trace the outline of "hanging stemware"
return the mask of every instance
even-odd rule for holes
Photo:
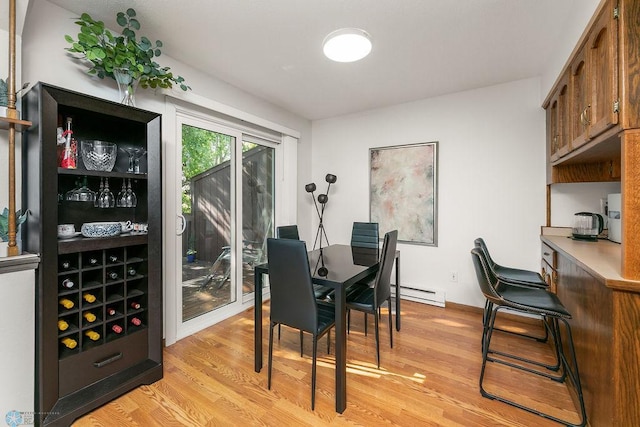
[[[127,204],[127,196],[125,180],[124,178],[122,181],[122,186],[120,191],[117,196],[116,205],[118,207],[128,207]]]
[[[137,197],[135,193],[133,192],[131,184],[131,180],[129,177],[128,181],[126,193],[126,201],[127,207],[136,207],[137,205]]]

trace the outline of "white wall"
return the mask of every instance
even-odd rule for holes
[[[35,337],[35,308],[34,269],[0,274],[0,301],[4,302],[3,307],[0,311],[0,339],[5,343],[5,347],[0,354],[0,413],[3,418],[11,410],[32,413],[34,406],[34,395]]]
[[[324,175],[329,172],[338,175],[338,181],[332,188],[324,219],[330,243],[349,243],[352,221],[367,221],[369,217],[368,181],[369,167],[368,148],[434,141],[438,141],[439,156],[438,175],[438,247],[399,244],[402,260],[402,284],[413,287],[445,290],[447,301],[479,306],[483,303],[472,266],[469,252],[476,237],[483,236],[496,260],[503,264],[539,270],[539,232],[545,218],[545,188],[544,113],[539,104],[539,78],[519,81],[321,121],[313,122],[313,177],[321,190],[325,190]],[[450,282],[449,276],[452,271],[458,272],[458,283]],[[309,240],[314,235],[308,234],[301,236]],[[312,203],[308,197],[300,202]]]

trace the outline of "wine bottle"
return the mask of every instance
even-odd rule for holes
[[[91,323],[95,321],[96,320],[96,316],[92,313],[90,312],[87,312],[83,313],[83,316],[87,322]]]
[[[131,302],[130,305],[131,308],[136,310],[141,308],[141,304],[137,302]]]
[[[85,331],[85,334],[90,340],[95,341],[99,340],[100,338],[100,334],[92,330],[87,330],[89,331]]]
[[[84,300],[89,303],[92,303],[96,301],[96,297],[93,294],[89,293],[84,293],[83,296]]]
[[[62,269],[67,270],[71,268],[71,264],[70,261],[66,260],[63,260],[61,263],[61,265]]]
[[[70,289],[74,287],[74,283],[71,279],[67,278],[66,278],[62,281],[61,286],[64,288]]]
[[[58,328],[60,331],[64,331],[68,329],[69,325],[67,321],[60,319],[62,320],[58,320]]]
[[[134,268],[130,267],[127,272],[130,277],[132,277],[136,275],[136,270]]]
[[[116,313],[116,309],[111,307],[110,307],[105,310],[107,310],[107,314],[110,316],[114,316]]]
[[[60,167],[67,169],[77,169],[77,143],[76,139],[72,137],[73,132],[72,129],[72,118],[68,117],[67,120],[67,128],[63,135],[66,138],[61,161],[60,162]]]
[[[142,323],[142,322],[139,318],[135,317],[133,317],[132,319],[131,317],[130,323],[136,326],[140,326]]]
[[[115,271],[110,271],[108,274],[109,278],[113,280],[117,280],[118,278],[119,277],[117,272]]]
[[[109,257],[109,261],[112,263],[114,263],[118,262],[118,257],[115,255],[110,255]]]
[[[64,308],[69,310],[70,309],[74,307],[74,302],[66,298],[62,298],[59,300],[59,304],[63,306]]]
[[[123,328],[120,325],[114,324],[111,327],[111,329],[114,333],[119,334],[123,332]]]
[[[64,337],[66,338],[61,339],[61,343],[65,346],[70,349],[74,349],[77,345],[77,341],[69,337]]]
[[[91,257],[89,260],[89,264],[92,265],[98,265],[98,259],[94,257]]]

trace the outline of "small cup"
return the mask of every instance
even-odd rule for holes
[[[73,224],[61,224],[57,226],[57,229],[58,235],[65,236],[67,236],[75,233],[75,225]]]
[[[134,227],[131,221],[122,221],[120,222],[121,226],[121,232],[124,233],[132,231]]]

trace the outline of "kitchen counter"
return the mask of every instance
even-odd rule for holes
[[[543,231],[541,238],[542,241],[554,249],[560,252],[594,277],[602,279],[607,287],[620,290],[637,292],[640,293],[640,281],[630,280],[624,279],[621,274],[621,245],[607,240],[602,239],[597,241],[585,241],[575,240],[560,233],[553,235]]]
[[[572,316],[570,321],[589,424],[593,426],[608,426],[623,427],[640,425],[640,405],[638,405],[637,392],[640,388],[640,339],[637,328],[640,323],[640,281],[626,280],[621,275],[621,245],[604,239],[593,242],[570,239],[571,228],[543,227],[541,238],[543,245],[543,257],[550,249],[556,252],[554,278],[557,295]]]

